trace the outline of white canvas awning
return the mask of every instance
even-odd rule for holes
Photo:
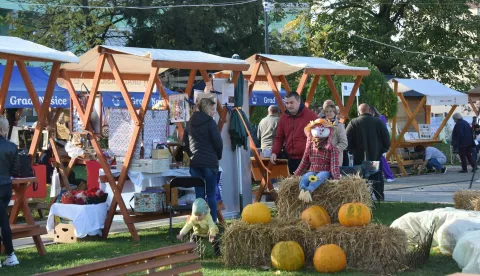
[[[17,59],[21,57],[25,60],[38,61],[46,61],[44,62],[54,61],[74,63],[78,63],[80,61],[79,58],[72,53],[67,51],[63,52],[26,40],[21,39],[16,37],[6,36],[0,36],[0,58],[9,59]]]
[[[250,57],[246,60],[248,64],[252,65],[249,70],[242,72],[246,75],[251,75],[255,64],[258,58],[262,58],[265,59],[273,76],[286,76],[301,70],[307,69],[309,74],[342,75],[360,75],[364,76],[369,74],[369,69],[366,67],[358,67],[348,66],[341,63],[318,57],[289,56],[283,55],[257,54]],[[261,66],[260,68],[258,76],[265,76],[265,72]]]
[[[398,83],[398,92],[402,93],[413,90],[417,92],[426,96],[426,104],[431,106],[440,105],[451,105],[468,104],[468,95],[464,93],[454,90],[434,80],[424,79],[407,79],[395,78],[389,81],[389,85],[394,89],[394,84],[393,80],[396,80]]]

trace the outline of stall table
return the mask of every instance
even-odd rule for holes
[[[270,179],[281,177],[289,177],[288,163],[287,159],[277,159],[276,164],[271,163],[269,158],[264,157],[260,159],[264,166],[268,168],[272,172],[269,176]],[[271,191],[274,189],[272,184],[269,180],[268,182],[262,180],[263,178],[260,166],[255,158],[256,157],[251,157],[251,169],[252,175],[255,181],[262,181],[260,186],[257,192],[255,201],[260,203],[262,195],[264,195],[265,187],[268,187],[268,190]]]
[[[32,183],[38,181],[34,176],[29,178],[16,178],[12,180],[12,189],[15,193],[15,197],[14,204],[11,211],[9,219],[10,224],[12,231],[12,239],[18,239],[28,237],[32,237],[33,239],[39,255],[45,255],[46,251],[43,243],[41,237],[42,234],[47,234],[47,231],[45,227],[36,224],[33,218],[25,196],[25,192],[28,186]],[[25,219],[27,224],[16,224],[17,219],[20,211],[22,211]],[[3,246],[2,249],[3,252]]]

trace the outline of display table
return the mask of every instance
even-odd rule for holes
[[[26,199],[25,198],[25,192],[28,186],[32,183],[38,180],[34,177],[29,178],[16,178],[12,180],[12,189],[15,193],[15,197],[14,204],[11,210],[9,220],[12,232],[12,239],[18,239],[28,237],[32,237],[38,252],[41,255],[45,255],[46,251],[42,240],[40,235],[47,234],[46,228],[36,224],[31,214],[31,212]],[[19,211],[22,211],[26,222],[26,224],[16,224],[17,216],[18,218]]]
[[[431,146],[437,143],[441,143],[443,141],[439,140],[425,139],[426,140],[416,139],[418,140],[413,140],[399,141],[395,144],[397,149],[409,148],[413,148],[417,146],[422,146],[426,148],[427,146]],[[405,176],[407,175],[405,168],[405,165],[408,165],[415,164],[415,162],[411,162],[404,161],[401,157],[397,152],[393,152],[393,156],[396,158],[398,168],[399,168],[402,175]],[[420,163],[423,163],[423,159],[422,162]]]
[[[103,229],[107,214],[108,208],[106,203],[86,205],[66,204],[56,203],[51,206],[47,222],[47,230],[50,231],[55,228],[54,217],[57,216],[71,220],[75,228],[75,236],[78,238],[82,238],[88,235],[92,236],[97,235],[102,235],[101,229]]]
[[[274,179],[280,177],[289,177],[288,163],[287,159],[277,159],[275,164],[271,163],[269,158],[261,158],[262,163],[272,172],[269,176],[270,179]],[[267,185],[262,179],[262,175],[261,171],[260,166],[254,157],[250,157],[251,163],[251,169],[252,175],[255,181],[262,181],[257,193],[256,198],[256,202],[260,202],[266,186],[268,185],[268,190],[273,190],[273,186],[269,180]]]

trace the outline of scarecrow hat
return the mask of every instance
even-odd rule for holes
[[[318,126],[322,126],[330,128],[332,128],[331,132],[332,130],[333,132],[334,125],[329,122],[326,120],[322,118],[320,118],[313,121],[309,121],[311,122],[305,127],[305,131],[306,133],[310,133],[312,128],[314,128]]]

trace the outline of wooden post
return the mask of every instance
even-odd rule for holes
[[[426,113],[425,118],[426,116],[425,120],[426,124],[430,124],[431,122],[431,105],[426,105]]]
[[[310,107],[310,104],[313,98],[313,96],[315,92],[319,82],[320,76],[321,75],[315,75],[313,80],[309,91],[306,99],[305,104],[307,108]]]
[[[251,75],[249,81],[248,89],[249,93],[249,97],[250,97],[253,91],[254,85],[260,69],[260,65],[261,66],[263,61],[259,60],[257,60],[255,64]]]
[[[185,91],[189,98],[191,95],[191,91],[193,87],[195,79],[196,73],[197,75],[197,70],[195,69],[191,69],[190,72],[189,77],[187,82],[187,86]]]
[[[325,78],[330,89],[333,97],[336,103],[340,110],[341,115],[342,114],[344,118],[347,118],[348,116],[348,112],[343,105],[342,101],[337,89],[336,88],[333,80],[331,76],[329,75],[324,75],[324,79]]]
[[[305,69],[302,75],[298,86],[296,90],[296,92],[300,95],[301,95],[306,84],[308,80],[308,73],[307,75],[306,71]]]
[[[345,107],[345,113],[346,111],[345,119],[349,118],[348,117],[348,114],[354,102],[355,97],[358,90],[363,77],[361,76],[357,76],[353,87],[348,99],[347,103]]]
[[[0,115],[3,115],[5,110],[5,101],[7,97],[8,90],[10,83],[13,69],[14,65],[14,61],[10,59],[8,59],[6,65],[0,89]]]
[[[99,85],[103,70],[106,56],[106,54],[102,53],[101,53],[97,62],[97,66],[95,72],[92,85],[85,110],[84,115],[83,113],[84,119],[88,118],[93,110],[93,108],[94,104]],[[90,124],[90,120],[83,122],[83,127],[84,129],[88,129],[88,125]],[[112,67],[112,71],[113,73],[113,69]]]
[[[285,76],[284,75],[280,75],[279,78],[284,88],[287,93],[291,93],[291,89],[289,85]]]
[[[454,112],[457,106],[458,105],[453,105],[447,115],[444,119],[435,133],[433,137],[433,140],[436,140],[446,124]]]
[[[263,62],[262,65],[263,68],[268,81],[271,87],[275,97],[278,105],[281,111],[284,113],[286,109],[277,86],[273,78],[273,76],[266,62]]]
[[[468,95],[468,100],[470,105],[472,109],[478,118],[479,114],[477,107],[474,104],[472,100],[471,95]]]
[[[38,97],[38,95],[33,85],[27,70],[25,63],[21,60],[17,60],[16,63],[21,75],[24,82],[27,90],[32,102],[34,109],[37,113],[37,114],[40,113],[41,107]]]
[[[403,93],[398,92],[398,80],[397,82],[394,78],[393,80],[394,86],[394,93],[400,98],[402,103],[409,118],[412,116],[412,113],[405,98],[404,99]],[[416,131],[419,132],[419,129],[418,124],[414,117],[413,124],[414,126]]]

